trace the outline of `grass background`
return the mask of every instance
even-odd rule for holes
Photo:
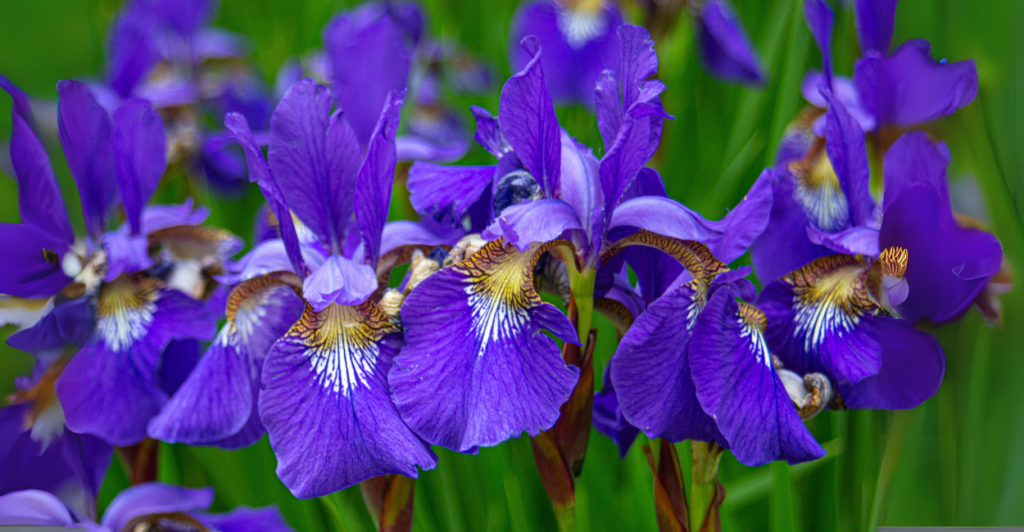
[[[934,331],[947,352],[946,378],[938,394],[913,412],[825,412],[809,424],[829,452],[825,459],[793,467],[780,463],[751,469],[726,456],[719,474],[727,493],[723,514],[724,530],[868,530],[874,525],[1023,525],[1024,517],[1024,395],[1019,391],[1024,369],[1024,297],[1020,288],[1003,297],[1005,327],[987,328],[975,310],[960,321]],[[693,47],[694,25],[685,18],[657,47],[661,61],[659,77],[668,85],[664,107],[677,118],[667,124],[654,165],[661,171],[671,196],[716,219],[737,202],[772,157],[782,131],[804,103],[798,91],[803,74],[821,63],[802,17],[802,0],[733,0],[770,74],[770,84],[760,92],[718,83],[700,69]],[[1024,152],[1018,149],[1024,130],[1024,87],[1017,84],[1024,67],[1023,5],[1015,0],[902,0],[897,11],[895,44],[914,37],[930,39],[934,57],[956,61],[973,58],[978,66],[981,93],[974,103],[930,129],[949,143],[953,157],[950,174],[955,205],[990,223],[1012,265],[1023,265]],[[438,468],[423,473],[417,485],[414,531],[513,531],[554,530],[554,518],[534,468],[529,442],[523,437],[468,457],[441,450]],[[37,100],[56,99],[56,80],[102,73],[106,25],[121,3],[114,0],[0,0],[0,71]],[[255,446],[234,452],[174,445],[161,446],[160,479],[192,486],[213,485],[217,491],[215,509],[276,504],[297,531],[372,529],[356,487],[318,500],[296,500],[274,475],[275,460],[265,438]],[[651,475],[637,444],[622,461],[610,441],[593,432],[586,466],[577,486],[579,530],[655,530]],[[321,29],[332,14],[356,2],[331,0],[223,0],[216,24],[250,36],[253,62],[270,83],[283,60],[319,46]],[[518,3],[513,0],[423,0],[432,33],[456,40],[491,64],[499,81],[507,78],[507,25]],[[199,191],[213,212],[211,220],[249,239],[259,196],[255,189],[242,198],[221,198]],[[836,69],[847,76],[858,53],[852,12],[837,12]],[[559,109],[562,126],[603,154],[592,114],[581,108]],[[12,377],[29,371],[31,357],[0,344],[0,397],[13,391]],[[81,230],[77,194],[55,138],[46,139],[70,214]],[[0,221],[17,222],[17,188],[13,180],[0,175]],[[598,318],[597,376],[614,350],[612,327]],[[100,494],[103,505],[128,484],[116,459]],[[496,111],[500,83],[487,96],[450,98],[460,110],[473,103]],[[10,99],[0,95],[0,138],[8,138]],[[487,162],[487,155],[476,147],[464,162]],[[178,200],[181,192],[170,186],[161,199]],[[635,5],[625,5],[632,21],[640,21]],[[688,445],[678,446],[684,463],[688,462]],[[3,339],[14,329],[0,330]]]

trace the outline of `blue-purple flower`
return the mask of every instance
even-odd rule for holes
[[[611,70],[603,72],[595,90],[598,125],[609,149],[600,161],[559,127],[543,72],[538,39],[524,38],[523,47],[533,57],[526,68],[508,80],[502,92],[498,119],[477,108],[477,141],[500,160],[496,166],[454,168],[418,163],[410,171],[411,200],[418,210],[472,231],[486,227],[481,236],[469,235],[451,253],[450,266],[427,278],[412,292],[401,312],[407,340],[389,376],[396,403],[404,418],[426,441],[464,452],[495,444],[526,431],[533,435],[552,426],[576,382],[578,369],[564,364],[554,341],[538,332],[543,328],[568,343],[585,341],[595,296],[611,290],[611,275],[602,274],[601,268],[610,267],[613,275],[623,268],[621,261],[605,266],[614,257],[631,246],[650,246],[664,250],[679,260],[708,251],[694,240],[708,242],[731,260],[739,256],[767,221],[770,187],[762,186],[722,222],[710,222],[666,197],[638,197],[638,190],[657,189],[661,178],[644,166],[657,147],[664,115],[657,97],[665,86],[649,78],[657,71],[657,58],[645,29],[624,25],[619,31],[624,69],[621,90]],[[555,293],[570,295],[579,317],[575,324],[538,296],[534,282],[555,284]]]
[[[762,64],[750,40],[732,7],[727,2],[720,0],[708,0],[699,5],[697,18],[698,28],[697,40],[699,56],[704,67],[712,76],[727,82],[761,86],[766,84],[767,78]]]
[[[85,529],[95,532],[117,532],[125,530],[148,529],[188,530],[197,529],[225,532],[287,532],[292,531],[275,507],[259,508],[240,507],[228,513],[216,514],[205,512],[212,505],[214,493],[212,488],[192,489],[153,482],[133,486],[123,491],[114,498],[98,522],[92,517],[73,516],[66,506],[53,494],[38,490],[26,490],[0,495],[0,526],[38,526]]]

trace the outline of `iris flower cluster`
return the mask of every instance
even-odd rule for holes
[[[7,257],[0,267],[3,318],[22,327],[7,342],[38,360],[0,414],[0,524],[43,524],[117,530],[136,524],[217,529],[288,530],[274,509],[207,514],[213,492],[143,482],[118,495],[100,521],[95,498],[115,449],[131,465],[157,441],[237,449],[269,436],[281,481],[298,497],[318,497],[359,484],[381,490],[438,464],[432,445],[467,454],[529,433],[543,482],[558,512],[572,511],[572,480],[580,474],[591,422],[626,453],[640,432],[655,440],[702,442],[712,472],[724,448],[746,465],[814,460],[826,454],[804,423],[826,409],[910,409],[935,394],[946,365],[941,345],[918,324],[955,321],[975,303],[997,321],[995,295],[1007,289],[999,241],[973,221],[952,213],[946,176],[951,149],[914,126],[957,111],[978,94],[974,63],[935,62],[925,41],[909,41],[890,53],[895,0],[854,0],[861,50],[851,80],[832,72],[832,12],[822,0],[805,1],[807,24],[824,57],[821,71],[809,72],[801,88],[808,105],[788,128],[769,167],[725,216],[713,221],[667,196],[661,174],[648,165],[659,149],[665,112],[654,40],[646,28],[626,24],[614,3],[538,1],[524,5],[513,22],[510,60],[517,72],[504,83],[496,111],[473,107],[476,143],[495,158],[486,166],[451,165],[469,149],[461,124],[441,100],[442,70],[451,86],[486,91],[490,71],[470,64],[456,46],[429,38],[415,4],[370,4],[336,16],[324,31],[324,50],[287,63],[278,77],[277,105],[263,114],[236,102],[245,66],[211,70],[209,59],[241,57],[239,40],[205,24],[212,12],[208,1],[134,1],[114,22],[108,82],[60,81],[58,137],[81,198],[85,232],[74,234],[27,96],[3,76],[0,84],[14,100],[9,158],[19,187],[20,223],[0,225]],[[208,224],[204,207],[151,204],[168,164],[188,154],[212,169],[219,152],[244,158],[250,179],[266,198],[253,249],[235,261],[243,240]],[[710,0],[686,4],[697,20],[702,63],[718,79],[758,85],[768,78],[730,6]],[[585,146],[559,124],[554,105],[568,100],[592,106],[604,150]],[[620,341],[594,394],[592,322],[595,311],[614,322]],[[399,161],[412,161],[405,183],[418,220],[388,221]],[[219,98],[224,131],[210,135],[191,126],[192,104]],[[869,149],[881,160],[881,179],[872,184]],[[753,267],[735,265],[748,252]]]

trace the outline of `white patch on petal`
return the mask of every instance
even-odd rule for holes
[[[11,323],[22,329],[32,327],[53,308],[53,298],[41,299],[24,299],[10,296],[0,295],[0,327]]]
[[[566,41],[572,48],[577,49],[581,48],[591,41],[598,38],[606,33],[608,25],[605,19],[603,10],[575,9],[558,10],[558,26]]]
[[[474,284],[464,288],[469,296],[469,305],[472,311],[472,319],[474,335],[478,338],[480,346],[477,355],[482,356],[491,342],[503,341],[508,340],[521,333],[528,319],[528,315],[525,308],[510,305],[503,299],[484,292],[478,292],[478,286]]]
[[[761,363],[772,369],[772,364],[771,359],[766,341],[762,332],[747,320],[740,316],[737,320],[741,327],[740,332],[740,336],[748,341],[756,357],[757,362]]]
[[[202,266],[197,260],[184,260],[175,262],[171,274],[167,280],[167,286],[177,290],[195,299],[200,299],[205,288],[205,281],[202,275]]]
[[[38,414],[31,426],[30,438],[40,444],[40,454],[42,454],[55,439],[63,434],[65,418],[63,409],[59,401],[54,400],[51,404]]]
[[[156,302],[159,297],[157,282],[150,279],[136,279],[130,276],[122,276],[103,286],[99,298],[96,330],[108,348],[116,352],[124,352],[147,334],[152,323],[156,309]]]
[[[349,398],[358,387],[368,388],[380,353],[379,342],[384,336],[398,331],[374,305],[368,303],[358,307],[349,307],[332,304],[318,314],[308,306],[301,320],[286,335],[306,346],[302,354],[308,358],[319,385],[330,392],[339,393]]]

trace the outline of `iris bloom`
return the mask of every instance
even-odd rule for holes
[[[477,140],[500,160],[496,166],[454,168],[417,163],[409,172],[412,204],[420,211],[471,228],[487,225],[482,238],[465,238],[468,248],[456,246],[449,266],[424,280],[412,293],[401,311],[407,341],[390,374],[390,382],[402,417],[427,441],[463,452],[498,443],[526,431],[533,435],[552,426],[577,379],[578,369],[562,363],[556,343],[538,331],[544,329],[566,342],[583,343],[589,330],[595,290],[608,291],[599,278],[599,267],[630,246],[655,246],[675,255],[707,248],[687,240],[701,240],[731,251],[737,240],[750,240],[763,229],[767,214],[763,187],[725,220],[711,223],[666,197],[634,197],[652,181],[661,184],[655,171],[642,168],[656,148],[664,115],[657,97],[665,86],[648,78],[656,72],[657,58],[645,29],[626,25],[619,30],[625,76],[621,93],[612,73],[606,70],[595,91],[598,121],[608,151],[601,161],[559,128],[544,77],[539,41],[525,38],[522,45],[533,58],[524,70],[510,78],[502,91],[499,118],[474,108],[478,121]],[[552,306],[542,302],[534,287],[534,270],[544,253],[566,264],[565,280],[578,316],[574,324]],[[752,227],[762,227],[726,235],[728,226]],[[739,220],[747,218],[760,220],[749,224]]]
[[[41,526],[86,529],[95,532],[116,532],[124,530],[205,530],[225,532],[240,531],[267,532],[288,532],[292,530],[274,507],[257,509],[241,507],[224,514],[205,513],[214,500],[213,488],[192,489],[153,482],[133,486],[123,491],[113,499],[99,522],[89,518],[75,519],[62,502],[50,493],[37,490],[19,491],[0,496],[0,525]]]
[[[234,447],[256,441],[265,427],[278,460],[277,473],[292,492],[301,497],[320,496],[376,476],[393,473],[416,477],[416,465],[432,469],[437,459],[426,444],[405,425],[392,402],[385,377],[402,339],[394,299],[381,299],[391,267],[413,251],[406,244],[431,235],[408,221],[385,227],[396,161],[395,140],[402,94],[390,93],[364,155],[343,110],[330,111],[334,101],[329,89],[308,78],[295,84],[284,96],[272,117],[268,165],[242,116],[230,115],[227,123],[246,149],[252,179],[259,182],[280,224],[282,239],[263,242],[242,262],[241,280],[228,298],[228,321],[196,370],[150,429],[154,436],[165,439]]]
[[[823,92],[831,92],[847,107],[864,131],[875,131],[887,126],[908,127],[951,114],[974,100],[978,92],[977,72],[972,59],[948,64],[945,59],[937,63],[930,55],[930,44],[922,38],[908,41],[889,54],[895,19],[897,0],[854,0],[857,34],[863,55],[855,61],[853,79],[833,76],[830,70],[832,12],[821,0],[806,0],[808,23],[825,59],[824,71],[808,73],[802,85],[802,92],[808,102],[820,108],[829,106]]]
[[[84,346],[68,363],[54,384],[70,430],[93,435],[120,446],[143,440],[147,420],[158,412],[166,398],[158,380],[161,353],[172,339],[209,338],[214,334],[215,320],[191,294],[201,280],[194,274],[240,247],[237,239],[225,232],[187,224],[194,214],[177,208],[143,209],[165,168],[165,136],[160,118],[146,101],[131,99],[122,104],[112,117],[97,103],[85,85],[71,80],[58,83],[60,137],[72,174],[81,193],[87,235],[75,241],[47,155],[31,127],[32,117],[25,95],[5,80],[0,79],[15,101],[11,147],[13,164],[18,183],[22,224],[5,224],[2,229],[15,260],[8,262],[0,292],[24,298],[56,298],[54,309],[34,326],[9,337],[9,344],[36,354],[68,344]],[[105,233],[107,219],[119,196],[129,227]]]
[[[32,375],[14,380],[19,390],[7,398],[10,405],[0,409],[0,469],[3,473],[0,483],[0,495],[21,490],[36,489],[54,493],[78,516],[85,518],[95,518],[96,497],[112,456],[113,448],[95,436],[74,433],[66,429],[63,411],[52,386],[66,364],[66,359],[57,359],[47,366],[49,357],[39,359]]]

